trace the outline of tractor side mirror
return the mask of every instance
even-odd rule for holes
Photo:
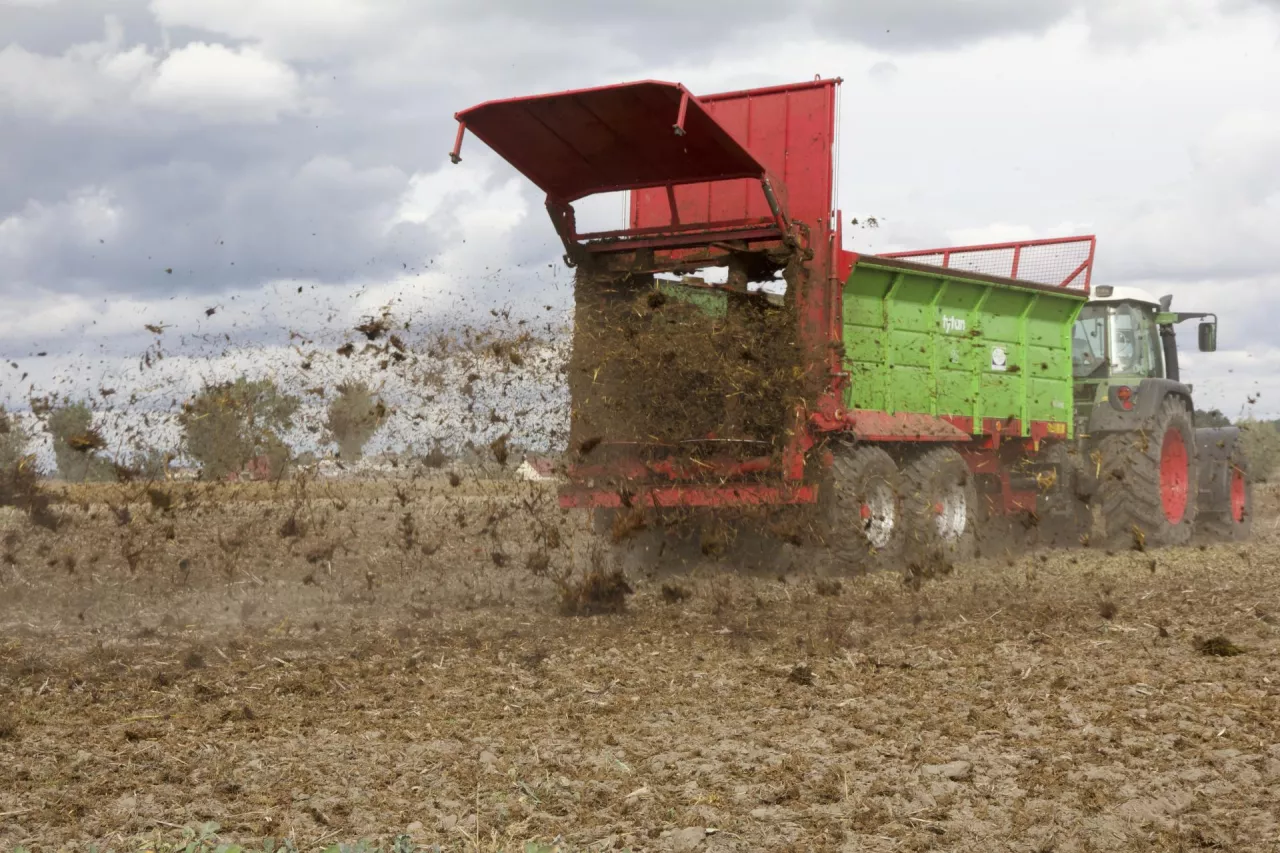
[[[1199,350],[1202,352],[1212,352],[1216,351],[1216,322],[1210,321],[1200,322],[1198,329],[1198,338]]]

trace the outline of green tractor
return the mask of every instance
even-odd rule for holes
[[[1216,315],[1170,312],[1171,295],[1158,300],[1140,288],[1096,286],[1074,323],[1072,337],[1076,463],[1067,474],[1078,494],[1099,507],[1106,543],[1115,546],[1175,545],[1188,543],[1197,531],[1219,539],[1244,539],[1250,532],[1253,494],[1236,428],[1195,428],[1191,386],[1181,382],[1174,327],[1185,320],[1199,319],[1198,344],[1202,353],[1216,350]]]

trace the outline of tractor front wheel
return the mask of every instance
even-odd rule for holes
[[[1183,545],[1191,540],[1197,509],[1197,465],[1192,417],[1185,404],[1177,397],[1168,397],[1161,404],[1153,418],[1143,430],[1106,436],[1100,443],[1102,466],[1100,493],[1108,543],[1113,547],[1133,547],[1141,549],[1147,546]]]

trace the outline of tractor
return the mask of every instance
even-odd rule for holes
[[[1196,428],[1191,387],[1181,381],[1174,325],[1197,318],[1199,351],[1216,351],[1217,319],[1214,314],[1170,312],[1172,296],[1156,299],[1139,288],[1097,286],[1073,326],[1073,363],[1076,433],[1085,437],[1086,463],[1077,483],[1099,503],[1109,543],[1122,544],[1131,537],[1133,544],[1187,544],[1198,529],[1213,539],[1247,539],[1251,528],[1253,488],[1236,428]]]
[[[1157,299],[1140,288],[1104,285],[1087,287],[1090,296],[1072,325],[1073,441],[1051,445],[1044,456],[1053,460],[1047,488],[1041,488],[1034,520],[1045,527],[1048,539],[1062,544],[1093,539],[1114,547],[1187,544],[1195,536],[1211,540],[1242,540],[1250,535],[1253,507],[1253,488],[1237,427],[1195,427],[1191,386],[1181,382],[1175,326],[1188,320],[1200,320],[1197,337],[1200,352],[1216,352],[1217,316],[1211,313],[1171,313],[1172,295]],[[1088,245],[1089,267],[1095,250],[1092,236],[891,253],[888,257],[924,260],[949,268],[958,261],[969,269],[999,267],[1011,273],[1027,253],[1050,246]],[[1041,486],[1045,485],[1044,469],[1033,456],[1014,468],[1038,473]]]

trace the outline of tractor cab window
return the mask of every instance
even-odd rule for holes
[[[1073,345],[1072,349],[1073,375],[1078,378],[1105,375],[1107,363],[1107,307],[1103,304],[1089,304],[1083,308],[1073,328]]]
[[[1154,308],[1147,306],[1129,303],[1115,303],[1110,308],[1110,324],[1111,370],[1114,374],[1131,376],[1150,377],[1161,375],[1161,355]]]
[[[1083,308],[1073,328],[1073,375],[1079,379],[1101,379],[1112,375],[1148,377],[1163,376],[1163,358],[1153,306],[1122,302],[1112,303],[1090,303]]]

